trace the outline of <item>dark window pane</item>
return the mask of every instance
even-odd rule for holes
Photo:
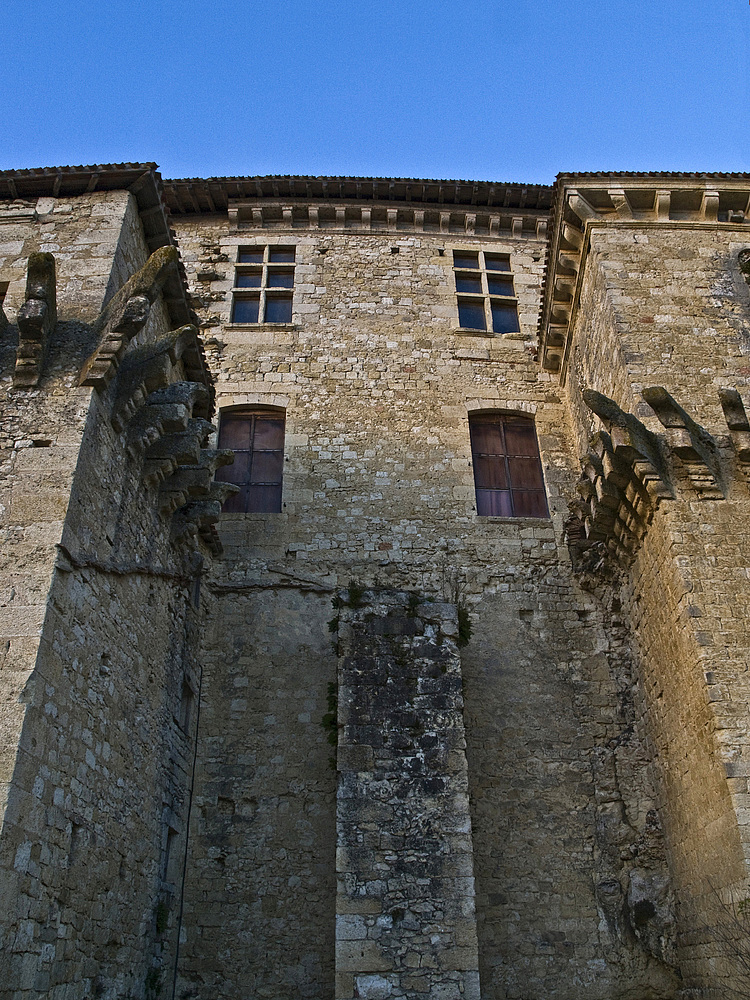
[[[478,268],[479,266],[477,253],[463,253],[454,251],[453,257],[454,267],[461,268]]]
[[[233,483],[237,485],[242,485],[248,481],[250,473],[250,452],[235,452],[235,462],[231,465],[223,466],[216,470],[216,481]]]
[[[265,322],[272,323],[287,323],[291,322],[292,316],[292,298],[287,296],[268,296],[266,300],[265,315]]]
[[[503,440],[500,422],[496,418],[491,422],[487,420],[470,420],[470,434],[473,454],[479,454],[500,455],[504,454]]]
[[[488,287],[490,294],[494,295],[513,296],[514,292],[513,283],[512,279],[507,279],[489,275],[488,278]]]
[[[493,325],[493,331],[497,333],[504,333],[519,332],[519,327],[516,305],[512,304],[503,303],[497,300],[491,300],[491,305]]]
[[[265,452],[254,451],[253,455],[250,482],[254,484],[278,484],[282,482],[283,462],[283,454],[279,451]]]
[[[235,283],[235,287],[246,288],[259,288],[261,284],[262,271],[252,272],[242,272],[238,271],[236,274]]]
[[[249,512],[281,512],[281,486],[247,486],[247,503],[246,510]]]
[[[237,323],[257,323],[259,311],[259,298],[242,298],[236,297],[233,304],[232,318],[232,322]]]
[[[485,265],[487,270],[502,271],[510,271],[511,269],[509,255],[497,255],[485,253]]]
[[[516,418],[504,422],[506,448],[509,455],[538,456],[538,448],[535,430],[533,423],[530,419],[520,421]]]
[[[259,414],[256,418],[254,444],[254,448],[258,450],[265,449],[283,449],[284,441],[284,421],[283,417],[267,417]]]
[[[479,330],[486,331],[486,325],[484,307],[484,302],[473,302],[469,300],[463,300],[459,299],[458,303],[460,327],[467,329]]]
[[[508,461],[510,478],[513,489],[543,489],[543,482],[541,469],[537,458],[509,458]]]
[[[243,248],[239,250],[238,257],[238,262],[243,263],[262,263],[263,259],[263,247],[259,248]]]
[[[510,486],[507,480],[505,459],[501,456],[476,456],[473,463],[476,489],[506,489]]]
[[[482,290],[481,285],[481,279],[479,275],[474,275],[462,273],[456,273],[456,287],[457,291],[481,294]]]
[[[509,491],[491,490],[484,490],[478,489],[476,494],[477,506],[477,514],[484,516],[512,516],[511,500]]]
[[[295,258],[295,248],[271,247],[269,250],[269,261],[274,262],[294,262]]]
[[[294,283],[294,275],[293,271],[287,271],[273,270],[269,269],[267,283],[269,287],[292,288]]]
[[[251,422],[249,416],[236,416],[227,414],[222,416],[219,439],[219,447],[248,450],[251,446]]]
[[[525,491],[517,492],[513,491],[514,512],[515,516],[522,517],[529,517],[544,518],[548,517],[548,511],[546,497],[543,491]]]

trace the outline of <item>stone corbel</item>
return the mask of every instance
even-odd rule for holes
[[[619,219],[628,220],[632,220],[634,216],[626,191],[622,188],[612,188],[607,191],[611,201]]]
[[[162,388],[168,387],[178,375],[177,364],[181,362],[186,376],[196,378],[189,384],[198,384],[203,381],[205,374],[197,329],[190,324],[170,333],[155,343],[144,345],[131,351],[126,354],[118,371],[116,388],[112,405],[112,424],[116,431],[121,431],[132,418],[133,414],[141,408],[148,395]],[[210,416],[212,404],[210,390],[206,389],[208,395],[205,410],[197,415]]]
[[[56,297],[56,269],[54,256],[50,253],[31,253],[28,260],[26,298],[18,313],[19,340],[13,382],[14,388],[31,388],[38,385],[49,344],[50,336],[57,322]]]
[[[235,454],[229,449],[218,449],[202,448],[191,462],[179,462],[175,472],[162,483],[160,490],[160,507],[163,514],[171,513],[191,500],[205,499],[209,496],[211,484],[216,469],[224,465],[233,464]]]
[[[582,475],[578,488],[584,502],[582,518],[584,531],[588,544],[600,543],[621,562],[628,563],[643,539],[656,507],[661,500],[672,496],[657,439],[636,417],[622,410],[612,399],[587,388],[583,393],[584,402],[602,421],[609,430],[598,432],[592,437],[590,451],[582,461]]]
[[[722,387],[719,391],[719,397],[735,451],[738,459],[746,475],[750,472],[750,424],[740,394],[736,389]]]
[[[215,556],[221,554],[222,548],[215,524],[220,518],[222,506],[228,497],[239,492],[239,487],[230,483],[211,481],[207,496],[203,499],[191,501],[179,509],[174,515],[172,521],[172,535],[175,540],[192,537],[197,534]],[[229,464],[227,461],[219,464]]]
[[[93,326],[100,334],[99,345],[84,365],[79,381],[81,385],[91,386],[101,392],[111,380],[128,345],[133,338],[146,324],[152,305],[170,278],[180,280],[178,249],[173,246],[165,246],[156,250],[141,269],[133,275],[108,303]]]
[[[616,455],[610,435],[601,430],[592,439],[590,451],[582,462],[583,474],[579,490],[585,501],[584,530],[588,542],[603,542],[606,548],[623,561],[628,561],[639,545],[652,515],[651,500],[627,463]]]
[[[166,435],[185,431],[190,417],[190,410],[182,403],[163,403],[143,406],[131,421],[128,428],[127,452],[133,459]]]
[[[738,262],[739,268],[746,282],[750,285],[750,249],[742,249],[738,255]]]
[[[152,485],[163,481],[174,474],[180,465],[194,465],[198,463],[201,450],[208,437],[215,429],[211,423],[199,417],[189,419],[185,430],[165,435],[149,447],[145,454],[143,473],[144,481]]]
[[[622,410],[612,399],[592,389],[584,389],[582,394],[585,403],[602,421],[610,433],[615,454],[631,468],[636,478],[644,487],[656,507],[662,499],[671,499],[674,495],[670,485],[666,467],[656,436],[643,425],[634,415]]]
[[[714,442],[710,434],[692,419],[664,387],[656,386],[643,389],[642,395],[665,428],[667,441],[670,449],[681,461],[692,484],[702,499],[720,499],[724,496],[721,481],[719,456]]]

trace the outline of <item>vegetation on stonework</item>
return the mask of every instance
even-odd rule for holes
[[[348,587],[348,598],[347,603],[349,607],[355,609],[361,607],[363,603],[362,599],[365,592],[365,587],[355,580],[350,580]]]
[[[157,1000],[162,991],[162,970],[157,968],[152,968],[147,972],[145,980],[145,996],[146,1000]]]
[[[321,721],[321,725],[326,734],[327,741],[332,747],[337,748],[338,744],[338,688],[336,683],[333,682],[328,684],[327,695],[327,711],[324,715]],[[329,757],[329,765],[334,772],[337,768],[337,761],[335,756]]]
[[[466,646],[470,640],[472,632],[472,623],[469,611],[465,604],[460,602],[456,604],[458,620],[458,644],[459,648]]]
[[[160,901],[155,908],[155,926],[157,935],[161,935],[167,930],[169,914],[169,908],[165,901]]]
[[[460,649],[469,643],[472,633],[472,621],[470,612],[465,599],[465,581],[460,578],[458,569],[444,565],[442,572],[442,590],[444,599],[456,606],[458,622],[458,639],[457,643]]]

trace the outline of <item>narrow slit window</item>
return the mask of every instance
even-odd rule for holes
[[[537,439],[533,420],[525,415],[489,413],[469,414],[469,424],[476,495],[477,515],[485,516],[547,518],[549,514]]]

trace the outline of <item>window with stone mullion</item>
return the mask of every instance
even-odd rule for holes
[[[235,323],[290,323],[292,319],[295,255],[295,247],[264,246],[239,248],[235,273],[231,321]],[[244,289],[257,289],[256,293]]]
[[[509,255],[484,251],[453,251],[453,261],[459,319],[459,326],[463,329],[504,334],[519,331],[517,308]]]

